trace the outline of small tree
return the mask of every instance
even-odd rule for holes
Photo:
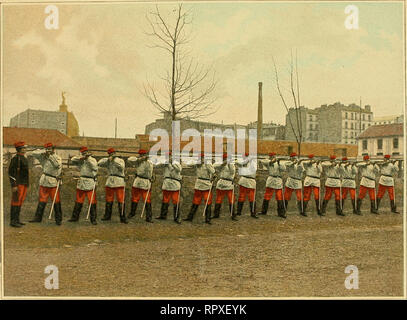
[[[215,75],[210,68],[206,68],[202,66],[193,59],[184,48],[191,40],[191,35],[187,33],[186,29],[192,22],[191,12],[184,10],[182,4],[179,4],[177,8],[173,10],[175,17],[172,23],[164,19],[157,6],[155,11],[151,12],[146,16],[151,30],[146,34],[154,38],[155,43],[150,47],[163,49],[168,55],[170,59],[169,66],[165,76],[160,78],[162,79],[164,90],[158,90],[152,83],[148,82],[144,85],[144,91],[145,95],[154,107],[161,112],[170,115],[172,120],[181,119],[187,117],[191,119],[198,119],[209,115],[215,112],[213,105],[216,99],[212,96],[216,86]]]
[[[300,99],[299,80],[298,71],[297,56],[297,52],[295,58],[295,68],[294,65],[294,61],[292,51],[291,52],[290,69],[289,73],[290,79],[290,94],[292,97],[294,106],[295,118],[295,125],[294,125],[290,115],[289,108],[280,87],[278,72],[275,61],[274,57],[272,57],[273,61],[275,77],[276,85],[279,95],[287,112],[290,127],[293,132],[295,139],[297,143],[298,155],[301,156],[301,145],[303,141],[302,121],[300,107]],[[295,76],[296,88],[294,88],[294,72]]]

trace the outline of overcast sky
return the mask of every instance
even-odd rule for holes
[[[188,49],[198,62],[215,68],[219,84],[216,91],[218,112],[204,120],[218,122],[246,124],[257,119],[257,98],[258,82],[263,81],[263,120],[284,124],[286,113],[275,86],[272,59],[274,55],[281,78],[281,85],[288,88],[287,73],[291,50],[297,50],[300,80],[301,104],[313,108],[338,101],[346,104],[358,103],[361,95],[363,105],[370,104],[375,116],[400,115],[403,109],[403,3],[356,3],[359,9],[359,30],[347,30],[344,25],[346,3],[209,3],[185,4],[188,9],[192,9],[194,19],[191,28],[193,39]],[[11,117],[26,109],[57,110],[61,100],[61,91],[66,91],[66,102],[79,121],[80,133],[89,136],[114,137],[114,117],[119,119],[118,137],[133,137],[137,133],[144,133],[144,126],[160,116],[144,97],[140,91],[147,78],[159,85],[160,77],[169,65],[169,57],[163,50],[149,48],[151,41],[144,33],[147,28],[145,15],[152,9],[151,5],[138,3],[121,4],[58,4],[60,20],[59,30],[48,30],[44,27],[45,5],[4,5],[4,74],[3,125],[8,126]],[[169,20],[173,17],[174,4],[160,4],[159,8]]]

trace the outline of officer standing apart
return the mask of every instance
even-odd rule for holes
[[[227,153],[223,153],[222,160],[224,161],[220,164],[214,164],[215,170],[219,170],[219,178],[216,187],[216,198],[215,205],[214,214],[213,218],[219,218],[222,202],[225,196],[227,196],[229,203],[229,212],[231,213],[231,217],[233,221],[237,221],[235,210],[233,206],[234,198],[234,181],[236,170],[235,166],[228,157]]]
[[[377,210],[379,209],[379,205],[387,189],[389,197],[391,206],[391,212],[398,213],[396,207],[394,195],[394,180],[393,175],[397,173],[399,170],[398,166],[395,165],[395,161],[390,161],[390,155],[384,155],[384,163],[378,164],[380,168],[380,172],[381,176],[380,175],[377,197]]]
[[[124,160],[117,156],[114,148],[109,148],[107,151],[109,157],[100,159],[98,163],[99,167],[107,168],[108,172],[108,176],[106,182],[105,188],[106,194],[106,204],[104,217],[100,220],[105,221],[111,220],[112,211],[115,194],[117,200],[120,219],[121,223],[127,224],[128,222],[125,216],[125,202],[124,204],[125,196],[125,164]]]
[[[90,220],[93,225],[97,225],[96,218],[96,203],[97,205],[96,196],[96,178],[98,170],[98,165],[96,159],[92,157],[87,147],[83,146],[79,150],[82,155],[72,157],[71,161],[73,165],[79,167],[80,173],[80,177],[77,183],[76,194],[76,199],[71,219],[67,221],[72,222],[78,222],[80,214],[86,197],[87,197],[90,208]]]
[[[303,198],[304,196],[303,207],[303,211],[306,216],[306,209],[309,201],[311,197],[311,193],[314,192],[314,198],[318,215],[324,215],[321,211],[320,200],[320,178],[322,171],[322,167],[319,161],[313,160],[314,156],[313,154],[308,155],[309,160],[302,163],[305,169],[306,176],[304,180],[304,191]]]
[[[29,182],[29,174],[28,161],[25,155],[26,151],[26,146],[23,141],[19,141],[14,144],[16,151],[16,155],[11,159],[8,171],[9,178],[11,186],[12,194],[11,202],[10,219],[10,226],[15,227],[20,227],[26,224],[20,221],[20,211],[26,197],[27,190]]]
[[[52,202],[55,197],[54,209],[56,225],[61,225],[62,219],[62,213],[60,199],[60,176],[62,172],[62,160],[55,152],[55,147],[51,142],[44,144],[44,149],[38,149],[26,154],[33,157],[40,163],[43,170],[39,183],[40,184],[39,193],[39,203],[34,218],[29,222],[37,223],[41,222],[46,205],[49,197],[50,197]]]
[[[286,218],[285,209],[283,201],[283,183],[282,174],[286,169],[284,164],[280,164],[280,160],[277,160],[276,153],[272,152],[269,155],[269,159],[260,160],[260,163],[268,169],[269,175],[266,181],[266,187],[262,206],[262,210],[259,214],[265,215],[267,214],[269,203],[272,197],[274,192],[277,203],[277,212],[279,217]]]
[[[172,199],[174,214],[174,223],[180,224],[179,216],[180,208],[179,209],[180,197],[181,185],[182,177],[181,173],[182,171],[182,167],[180,163],[172,158],[172,151],[166,152],[168,161],[164,166],[164,172],[162,189],[163,195],[161,211],[160,216],[155,218],[164,220],[167,218],[169,203]]]
[[[203,200],[205,204],[207,204],[205,211],[205,223],[210,224],[211,213],[212,195],[212,184],[215,177],[215,170],[211,159],[206,160],[204,153],[201,153],[201,162],[195,165],[197,177],[194,188],[194,195],[192,204],[188,217],[182,220],[187,221],[193,221],[193,218],[199,206]]]
[[[139,157],[129,157],[127,160],[131,166],[136,166],[136,176],[132,188],[132,195],[131,210],[128,217],[129,219],[135,216],[138,204],[141,197],[145,203],[146,218],[146,222],[152,223],[152,221],[151,189],[152,185],[153,170],[154,166],[152,162],[148,159],[148,155],[146,150],[140,148],[139,152]]]
[[[370,162],[370,158],[367,154],[363,157],[364,163],[358,163],[357,165],[360,171],[361,178],[359,191],[359,195],[357,201],[357,209],[358,214],[361,214],[361,205],[364,198],[368,191],[371,203],[371,208],[370,213],[378,214],[375,203],[376,199],[375,189],[376,185],[376,175],[379,171],[379,167],[377,165]]]

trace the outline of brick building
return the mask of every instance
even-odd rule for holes
[[[57,130],[62,133],[70,137],[77,136],[79,135],[79,125],[77,120],[72,112],[68,111],[68,107],[65,103],[65,98],[63,93],[62,96],[62,102],[59,107],[59,111],[51,111],[28,109],[20,113],[13,117],[10,121],[10,127],[23,128],[52,129]]]

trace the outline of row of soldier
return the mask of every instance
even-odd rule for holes
[[[371,212],[377,214],[380,202],[387,189],[389,195],[392,212],[397,213],[394,195],[394,174],[398,172],[398,167],[387,154],[382,161],[372,163],[368,156],[364,156],[363,162],[350,162],[345,156],[339,163],[333,155],[328,161],[315,160],[313,154],[304,159],[298,159],[297,154],[292,153],[289,159],[278,159],[276,153],[270,153],[268,159],[259,160],[246,154],[242,162],[232,161],[225,152],[222,163],[214,164],[202,154],[200,163],[195,165],[197,178],[194,187],[194,194],[191,208],[185,221],[192,221],[199,206],[203,201],[205,222],[209,224],[211,219],[219,218],[223,199],[227,197],[231,219],[235,221],[242,212],[244,201],[248,198],[251,217],[258,218],[258,214],[266,215],[273,193],[277,202],[277,213],[279,217],[285,218],[292,192],[296,194],[298,211],[303,216],[307,216],[307,208],[313,192],[318,216],[325,215],[328,202],[334,194],[337,215],[344,215],[343,210],[348,192],[350,196],[354,214],[361,214],[361,203],[367,192],[371,202]],[[107,149],[107,156],[98,161],[93,157],[87,147],[80,147],[80,155],[72,157],[71,163],[79,168],[80,176],[77,182],[75,203],[70,222],[78,221],[85,199],[89,201],[88,216],[92,224],[96,225],[96,191],[98,168],[106,168],[108,173],[105,188],[105,211],[102,221],[111,220],[115,196],[117,201],[120,222],[125,223],[136,214],[138,203],[143,199],[141,217],[145,214],[147,223],[152,221],[151,191],[154,167],[164,166],[162,190],[162,199],[160,215],[155,219],[166,219],[171,201],[173,205],[173,218],[176,223],[180,224],[180,195],[182,184],[182,164],[171,157],[171,152],[167,152],[168,162],[153,164],[146,150],[139,150],[137,157],[129,157],[126,162],[137,169],[132,187],[130,211],[126,218],[125,201],[125,162],[113,148]],[[26,196],[29,179],[27,155],[35,158],[40,164],[43,171],[39,183],[39,201],[34,218],[29,222],[41,222],[49,197],[52,201],[50,217],[54,211],[56,224],[60,225],[62,221],[62,213],[60,195],[62,164],[61,158],[55,153],[55,146],[51,143],[44,144],[44,149],[38,149],[28,152],[24,141],[15,142],[16,154],[11,160],[9,168],[9,176],[12,189],[11,212],[10,226],[17,227],[24,225],[19,218],[22,205]],[[255,206],[256,190],[256,170],[246,170],[247,174],[240,174],[237,180],[236,168],[257,168],[258,163],[269,171],[261,210],[257,215]],[[320,196],[321,184],[321,175],[324,171],[326,177],[324,198]],[[361,178],[358,198],[356,196],[356,178],[358,173]],[[214,187],[217,191],[213,216],[211,209]],[[236,208],[234,208],[235,200],[235,184],[236,178],[239,191]],[[380,175],[378,189],[376,193],[376,177]],[[283,182],[283,172],[288,178]]]

